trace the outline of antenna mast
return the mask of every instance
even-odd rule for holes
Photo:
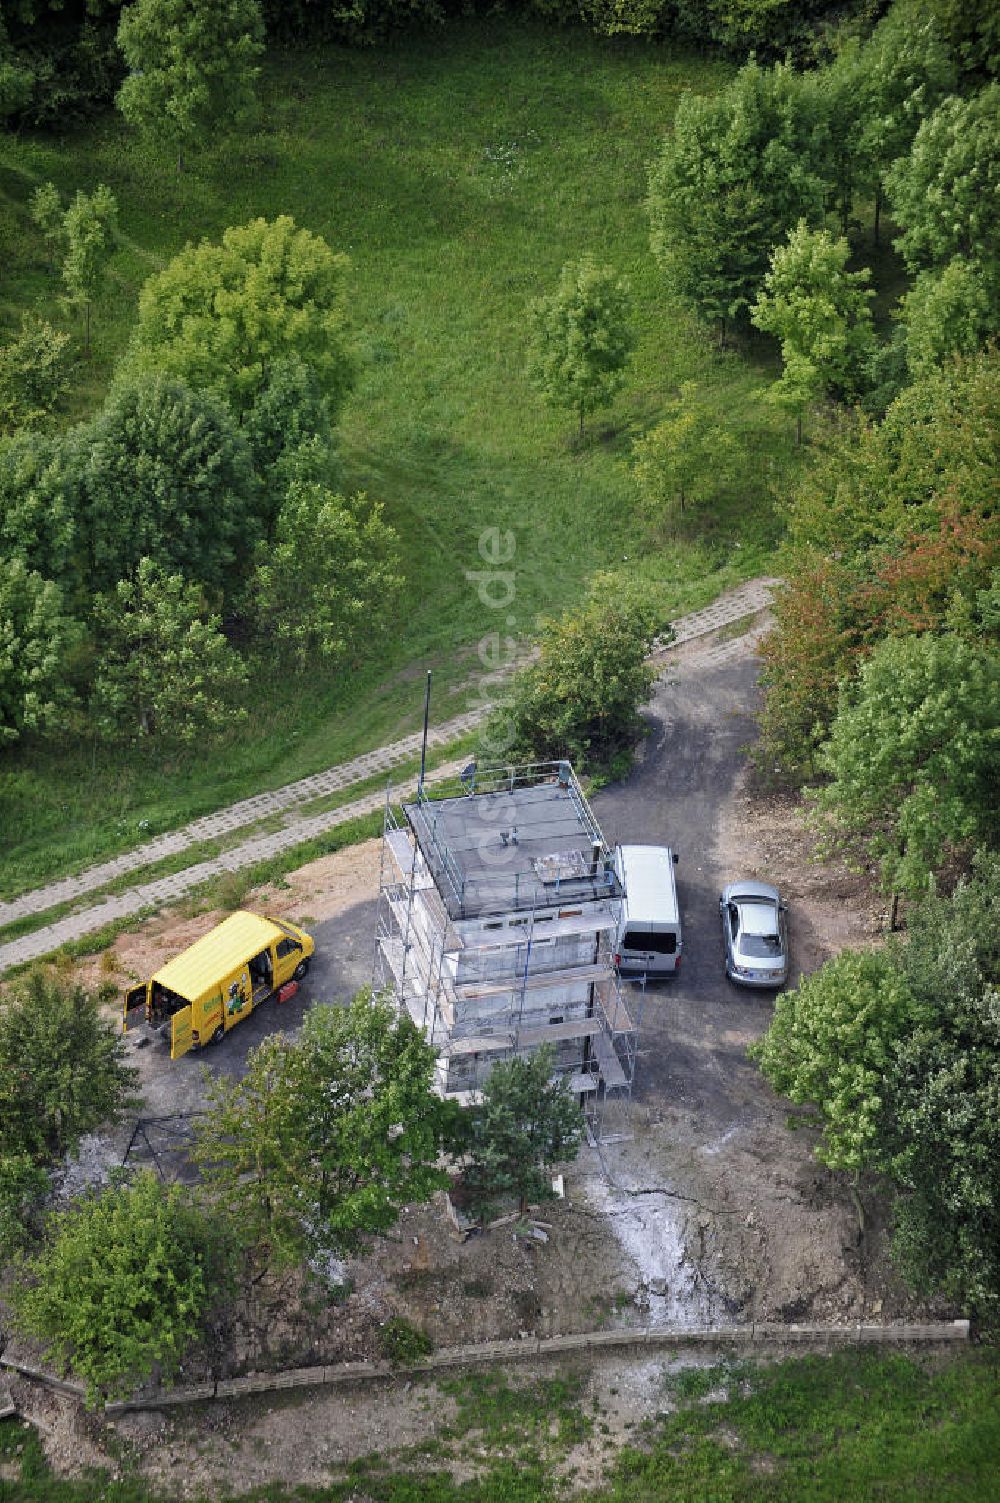
[[[426,756],[428,735],[429,711],[431,691],[432,671],[428,669],[426,679],[422,742],[421,751],[420,772],[417,795],[418,804],[423,794],[425,776]]]

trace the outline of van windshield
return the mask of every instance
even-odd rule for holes
[[[677,937],[675,932],[669,931],[645,932],[637,930],[625,929],[621,949],[668,955],[676,954]]]

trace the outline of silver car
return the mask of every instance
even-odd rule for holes
[[[779,987],[787,980],[789,964],[786,907],[775,887],[764,882],[748,880],[728,884],[721,895],[720,908],[726,971],[729,980],[742,985],[760,987]]]

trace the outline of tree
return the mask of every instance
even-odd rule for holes
[[[694,382],[684,382],[680,387],[677,398],[667,406],[667,416],[635,447],[635,477],[647,511],[655,516],[661,515],[675,496],[683,512],[689,496],[717,490],[725,481],[735,455],[735,446],[732,439],[700,396]]]
[[[483,733],[483,746],[492,754],[542,760],[568,758],[591,769],[606,770],[631,749],[640,729],[638,710],[647,698],[656,675],[647,662],[656,630],[652,614],[643,604],[624,598],[599,578],[592,596],[578,609],[542,622],[536,659],[515,674],[508,697],[491,716]]]
[[[977,616],[977,598],[1000,560],[1000,527],[990,512],[965,511],[954,492],[942,498],[937,529],[920,525],[904,533],[882,550],[873,550],[871,577],[857,594],[865,619],[865,637],[959,629],[952,622],[971,622]],[[964,634],[973,638],[981,634],[967,629]]]
[[[118,29],[118,42],[129,72],[117,95],[117,104],[127,122],[175,147],[179,170],[183,169],[184,153],[203,143],[206,137],[245,121],[254,109],[264,31],[259,0],[135,0],[123,9]]]
[[[924,267],[942,267],[958,255],[975,264],[991,279],[999,275],[997,246],[1000,241],[1000,187],[995,168],[1000,151],[1000,83],[996,83],[967,98],[951,95],[919,127],[909,155],[897,161],[887,175],[886,182],[896,221],[903,232],[895,242],[912,274]]]
[[[265,640],[278,646],[300,669],[319,656],[328,668],[338,668],[371,645],[389,621],[401,587],[399,539],[384,519],[381,506],[360,493],[346,499],[314,481],[293,481],[278,516],[274,543],[262,548],[249,593]]]
[[[228,1285],[225,1250],[216,1225],[193,1207],[180,1185],[167,1186],[147,1171],[130,1183],[115,1186],[50,1219],[50,1243],[27,1264],[28,1281],[14,1292],[20,1328],[51,1345],[57,1356],[85,1379],[90,1400],[128,1393],[157,1367],[169,1378],[175,1374],[185,1351],[198,1334],[207,1311]]]
[[[8,0],[0,14],[0,118],[11,115],[19,127],[65,130],[107,106],[117,85],[120,63],[109,13],[118,10],[123,0],[88,0],[84,3],[67,5],[64,0]]]
[[[828,138],[828,158],[824,173],[829,185],[832,206],[838,214],[841,234],[848,235],[856,191],[865,174],[867,163],[862,145],[863,125],[868,112],[870,91],[861,48],[856,38],[846,40],[830,63],[808,76],[817,96],[817,103],[826,123]],[[859,131],[859,114],[862,127]]]
[[[802,219],[783,245],[775,248],[768,273],[750,315],[756,327],[780,339],[785,370],[774,390],[775,397],[797,412],[800,442],[803,409],[811,397],[826,392],[849,396],[855,393],[859,368],[872,342],[868,269],[854,273],[846,270],[851,251],[845,238],[836,240],[825,230],[812,231]]]
[[[725,91],[706,97],[685,93],[678,104],[673,127],[651,169],[647,205],[650,217],[652,249],[674,294],[692,305],[701,317],[718,321],[723,345],[728,323],[745,315],[764,276],[772,250],[801,218],[812,224],[821,223],[828,191],[824,170],[828,154],[827,127],[814,92],[785,64],[766,70],[751,61]]]
[[[859,179],[873,193],[875,239],[878,244],[884,177],[893,161],[908,154],[920,125],[956,87],[957,75],[953,58],[933,17],[927,15],[923,0],[918,4],[895,4],[860,51],[851,84],[841,97],[844,118],[849,124]]]
[[[883,538],[921,522],[930,529],[936,528],[943,503],[951,506],[953,499],[962,511],[994,512],[1000,459],[994,440],[1000,418],[1000,351],[988,348],[972,357],[955,359],[907,387],[887,411],[884,421],[871,431],[863,466],[865,501],[879,520],[878,531]]]
[[[567,407],[579,414],[579,436],[583,440],[585,414],[608,404],[624,382],[624,369],[634,341],[630,325],[630,302],[627,284],[609,267],[600,267],[591,257],[563,266],[557,289],[551,296],[534,301],[528,310],[531,329],[527,366],[530,380],[552,406]]]
[[[91,347],[91,311],[104,286],[107,266],[115,246],[117,215],[117,203],[110,189],[101,184],[90,196],[78,190],[63,219],[64,255],[62,274],[70,304],[82,310],[84,321],[84,352],[89,355]]]
[[[35,189],[30,201],[31,216],[56,254],[62,261],[62,276],[69,304],[81,310],[84,321],[84,352],[89,355],[91,347],[91,322],[92,306],[103,290],[108,264],[115,248],[117,232],[117,200],[107,185],[99,184],[91,195],[78,190],[67,208],[63,208],[61,196],[53,183],[48,182]]]
[[[178,574],[168,574],[152,560],[141,559],[133,579],[120,581],[113,593],[98,600],[94,610],[101,643],[101,654],[93,685],[92,712],[106,734],[119,734],[129,740],[157,740],[187,744],[231,734],[248,716],[234,701],[247,682],[246,667],[221,634],[219,618],[206,612],[200,590]]]
[[[346,338],[345,295],[348,259],[333,252],[322,238],[296,226],[289,216],[270,222],[263,219],[225,230],[221,244],[188,245],[160,272],[148,279],[140,295],[138,320],[129,357],[131,366],[176,377],[199,389],[208,388],[224,399],[240,420],[255,405],[279,360],[296,355],[314,372],[333,420],[350,387],[354,369]]]
[[[816,972],[803,978],[798,988],[781,993],[776,1000],[773,1019],[766,1033],[749,1051],[774,1089],[798,1104],[815,1108],[823,1131],[815,1156],[832,1168],[860,1172],[879,1163],[886,1083],[896,1045],[913,1023],[914,1000],[900,970],[894,949],[874,952],[843,951]]]
[[[970,879],[960,881],[950,898],[931,891],[910,911],[908,935],[880,952],[844,952],[777,1002],[772,1027],[750,1051],[775,1089],[817,1109],[824,1133],[816,1155],[835,1168],[880,1171],[894,1186],[892,1251],[908,1277],[923,1291],[937,1289],[991,1320],[1000,1307],[1000,1074],[996,1068],[1000,1043],[1000,862],[995,853],[978,852]]]
[[[21,428],[32,427],[47,419],[59,406],[67,390],[66,354],[69,338],[44,320],[24,314],[19,333],[11,343],[0,348],[0,431],[13,432]]]
[[[0,562],[0,743],[17,739],[22,733],[58,730],[64,726],[74,700],[67,676],[67,660],[78,638],[78,628],[65,610],[62,592],[55,583],[30,570],[22,559],[16,557]]]
[[[0,14],[0,119],[5,121],[22,110],[30,100],[35,81],[35,72],[28,60],[11,46],[4,17]]]
[[[886,1095],[883,1156],[898,1192],[894,1208],[893,1250],[911,1281],[923,1290],[941,1288],[951,1298],[992,1321],[1000,1308],[1000,925],[1000,860],[982,851],[975,862],[971,879],[960,883],[951,898],[930,893],[911,914],[904,966],[905,979],[918,1004],[914,1024],[897,1043]]]
[[[102,1019],[95,996],[82,988],[36,971],[15,983],[0,1013],[0,1119],[3,1123],[2,1156],[25,1155],[33,1164],[46,1165],[76,1150],[82,1136],[135,1104],[137,1072],[127,1064],[122,1037]]]
[[[530,1057],[516,1057],[495,1063],[483,1088],[481,1105],[471,1109],[467,1162],[462,1178],[476,1205],[484,1206],[501,1197],[517,1196],[522,1210],[529,1201],[552,1198],[549,1170],[555,1164],[574,1160],[584,1133],[581,1111],[565,1077],[553,1078],[553,1058],[551,1046],[543,1046]]]
[[[20,559],[33,571],[54,582],[69,596],[76,588],[79,539],[79,517],[82,510],[81,470],[73,437],[48,437],[36,433],[22,433],[0,446],[0,556]]]
[[[246,414],[242,427],[267,499],[268,536],[286,494],[293,481],[311,479],[339,489],[343,470],[335,450],[329,406],[314,369],[296,354],[277,359],[269,370],[251,409]]]
[[[54,182],[48,181],[34,189],[29,200],[29,209],[32,220],[36,224],[50,248],[50,252],[54,259],[62,251],[65,234],[65,213],[60,192]]]
[[[952,847],[977,843],[997,835],[995,773],[1000,753],[1000,657],[987,647],[947,634],[883,640],[863,664],[855,684],[842,687],[837,714],[818,760],[831,781],[814,793],[817,808],[832,841],[856,848],[880,862],[887,891],[921,893]]]
[[[973,355],[997,325],[997,308],[978,267],[956,256],[939,272],[922,271],[902,301],[902,313],[905,321],[907,363],[913,379],[920,379],[955,354]]]
[[[455,1129],[455,1108],[431,1092],[435,1054],[408,1017],[362,991],[348,1007],[318,1006],[307,1012],[299,1039],[273,1034],[250,1053],[244,1078],[215,1077],[209,1084],[210,1109],[197,1125],[195,1153],[215,1206],[233,1216],[246,1249],[267,1269],[285,1269],[307,1259],[356,1249],[371,1234],[387,1231],[396,1221],[402,1204],[426,1199],[447,1180],[438,1162]]]
[[[774,603],[775,625],[761,643],[763,702],[760,718],[760,740],[757,752],[760,765],[802,776],[815,774],[817,749],[826,738],[835,709],[838,685],[851,676],[863,643],[865,620],[857,601],[862,581],[855,563],[802,548],[786,557],[785,582]]]
[[[927,0],[928,7],[941,29],[950,47],[967,73],[983,73],[995,77],[1000,71],[1000,18],[993,0]]]
[[[85,527],[90,587],[107,591],[120,579],[133,576],[141,558],[150,558],[169,572],[177,571],[208,586],[219,597],[234,593],[249,569],[254,548],[265,532],[261,500],[248,447],[225,406],[207,392],[195,391],[176,378],[154,375],[119,386],[82,436]]]
[[[970,359],[957,359],[912,383],[892,404],[881,423],[862,423],[842,417],[822,430],[813,459],[786,506],[788,533],[782,571],[788,583],[776,601],[777,627],[763,643],[765,699],[759,755],[766,766],[779,763],[792,772],[812,771],[816,746],[825,739],[837,705],[837,682],[852,680],[860,655],[882,636],[946,629],[958,604],[975,613],[975,596],[1000,562],[1000,528],[996,514],[999,460],[994,436],[1000,427],[1000,358],[989,349]]]

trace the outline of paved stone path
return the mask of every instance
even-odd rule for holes
[[[385,805],[385,791],[377,791],[313,816],[299,818],[281,830],[247,839],[222,854],[194,864],[179,872],[97,899],[93,905],[0,946],[0,974],[10,967],[28,962],[115,921],[176,901],[202,883],[226,872],[233,872],[279,855],[293,845],[301,844],[351,819],[380,810]],[[464,758],[435,768],[435,776],[456,775],[466,762]]]
[[[419,732],[286,786],[235,803],[77,874],[23,894],[10,901],[0,901],[0,928],[28,915],[41,912],[105,886],[132,871],[139,870],[201,842],[216,839],[273,815],[293,810],[295,806],[338,791],[385,771],[420,753],[421,737]],[[428,741],[431,747],[445,746],[476,726],[484,717],[486,710],[481,708],[442,724],[429,732]]]
[[[204,840],[216,839],[276,813],[286,815],[281,829],[248,838],[223,853],[171,874],[98,899],[93,905],[0,946],[0,972],[36,958],[119,919],[178,899],[209,878],[263,861],[384,804],[384,793],[379,791],[310,817],[296,812],[296,807],[394,767],[420,752],[420,732],[273,791],[245,799],[75,875],[0,904],[0,926],[73,899]],[[758,579],[734,589],[703,610],[678,619],[667,652],[768,607],[776,580]],[[431,729],[427,742],[434,747],[445,746],[480,723],[490,707],[483,706]],[[744,649],[735,643],[720,643],[708,649],[717,656]],[[435,769],[435,776],[460,771],[461,761]]]
[[[697,638],[705,636],[746,617],[766,610],[780,581],[774,578],[760,578],[748,582],[722,595],[708,607],[680,618],[672,623],[673,635],[664,650],[670,651]]]

